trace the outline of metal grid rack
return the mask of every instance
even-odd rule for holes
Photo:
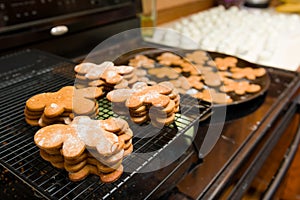
[[[93,194],[97,194],[97,198],[107,199],[122,186],[127,183],[134,174],[138,173],[141,168],[150,163],[153,158],[158,155],[147,158],[141,158],[136,156],[128,156],[123,161],[124,168],[130,168],[131,172],[124,172],[122,176],[114,183],[106,184],[100,182],[98,177],[92,175],[80,182],[73,182],[68,179],[67,172],[53,167],[39,156],[39,150],[34,143],[33,137],[38,128],[27,125],[23,116],[23,112],[26,100],[35,94],[50,91],[55,91],[64,86],[75,84],[72,78],[74,63],[68,62],[62,59],[43,54],[43,52],[30,51],[26,51],[14,56],[16,60],[20,55],[27,58],[34,55],[39,54],[44,58],[32,65],[22,68],[22,72],[18,71],[6,75],[6,83],[5,87],[1,88],[1,96],[0,100],[2,107],[0,114],[0,164],[7,168],[16,176],[31,187],[45,198],[50,199],[93,199]],[[142,138],[135,137],[133,140],[134,152],[149,152],[159,150],[158,153],[161,152],[196,123],[211,111],[211,105],[200,101],[198,105],[194,104],[195,99],[189,96],[182,96],[181,105],[181,112],[176,115],[176,122],[160,130],[154,137]],[[105,98],[99,100],[99,113],[98,118],[106,118],[117,115],[112,112],[110,102]],[[142,130],[132,129],[135,135]],[[51,64],[47,63],[48,58],[51,60]],[[151,125],[146,128],[153,130]],[[142,129],[146,134],[149,130]],[[1,62],[7,58],[2,58]],[[42,65],[48,66],[43,68]]]

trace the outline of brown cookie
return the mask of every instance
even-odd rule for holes
[[[224,104],[232,103],[233,101],[230,96],[229,96],[225,93],[221,93],[214,91],[216,90],[210,89],[206,89],[193,95],[195,98],[202,99],[202,100],[215,103]]]
[[[28,113],[24,112],[24,114],[25,118],[30,120],[34,120],[38,121],[40,118],[42,114],[40,115],[29,115]]]
[[[180,93],[185,94],[187,90],[188,90],[192,87],[185,77],[180,77],[176,80],[170,80],[170,81],[174,86]]]
[[[142,112],[133,112],[131,111],[129,112],[131,117],[141,117],[149,115],[148,114],[148,110],[146,110]]]
[[[249,67],[243,68],[236,68],[238,67],[231,69],[232,74],[231,77],[235,79],[239,79],[246,78],[249,80],[254,80],[258,77],[264,76],[266,74],[266,70],[263,68],[253,68]]]
[[[72,173],[70,171],[69,175],[69,179],[72,181],[77,182],[75,181],[80,181],[87,177],[88,175],[92,174],[100,176],[100,172],[99,174],[97,167],[93,165],[88,164],[86,165],[80,170],[76,172]]]
[[[201,82],[202,78],[203,77],[199,76],[194,75],[192,76],[187,77],[187,80],[188,82],[191,86],[192,87],[196,89],[201,90],[203,88],[204,84]]]
[[[122,148],[123,149],[114,154],[109,156],[103,156],[98,154],[98,149],[96,153],[95,152],[91,152],[94,157],[102,163],[107,166],[113,166],[119,162],[121,162],[123,159],[124,149]]]
[[[204,51],[198,50],[191,53],[187,53],[186,55],[186,57],[189,61],[199,64],[203,64],[209,59],[206,52]]]
[[[138,67],[143,67],[148,69],[156,67],[155,66],[155,61],[152,59],[151,59],[144,55],[136,55],[135,57],[129,60],[129,66]]]
[[[105,82],[103,80],[97,79],[95,80],[86,82],[88,83],[86,84],[90,87],[100,87],[105,85]]]
[[[135,123],[137,124],[141,124],[147,121],[148,121],[149,118],[148,115],[143,115],[145,116],[134,117],[136,116],[131,116],[131,120]]]
[[[123,167],[121,164],[115,171],[108,173],[100,173],[100,180],[104,183],[110,183],[115,181],[119,178],[120,178],[123,173]]]
[[[221,79],[221,78],[218,73],[212,72],[205,72],[207,73],[203,74],[204,78],[204,83],[209,86],[213,87],[220,86],[222,82]]]
[[[53,166],[59,169],[64,169],[64,162],[50,162],[52,166]]]
[[[222,58],[218,57],[214,59],[214,61],[216,65],[219,70],[224,70],[222,71],[229,69],[227,68],[232,68],[236,67],[238,61],[237,58],[228,56],[229,57]]]
[[[133,152],[133,145],[131,144],[128,148],[124,150],[124,154],[122,155],[125,157],[129,155]]]
[[[170,116],[164,117],[161,118],[156,116],[157,115],[151,116],[150,115],[151,121],[151,123],[155,126],[161,127],[159,126],[163,125],[165,126],[169,125],[174,122],[175,117],[175,113],[172,113]]]
[[[56,155],[62,156],[61,152],[61,148],[57,149],[44,149],[42,150],[51,155],[53,155],[58,156]]]
[[[125,102],[131,95],[134,91],[131,89],[119,89],[111,91],[106,95],[108,96],[106,96],[109,101],[118,103],[121,102]]]
[[[104,81],[106,83],[115,85],[121,82],[123,78],[122,75],[132,73],[134,68],[129,66],[116,66],[111,62],[107,61],[98,65],[93,63],[82,63],[76,66],[75,65],[74,71],[79,74],[83,74],[87,79],[92,80],[96,80],[100,79]]]
[[[133,133],[131,129],[126,130],[123,134],[118,135],[119,140],[123,140],[125,143],[125,146],[126,144],[127,142],[132,139],[133,135]],[[124,145],[124,149],[126,149],[126,146],[125,147]]]
[[[80,171],[80,170],[86,166],[87,162],[87,160],[84,160],[80,162],[75,164],[72,164],[64,162],[64,169],[69,172],[73,172],[72,173]]]
[[[115,118],[111,117],[109,118],[101,121],[101,126],[107,131],[115,133],[122,131],[126,131],[129,127],[127,122],[123,119],[119,118]]]
[[[192,63],[186,61],[181,64],[182,70],[182,72],[187,73],[189,73],[191,75],[197,75],[201,74],[201,70],[199,69],[198,65],[196,65]]]
[[[101,162],[94,158],[88,158],[87,161],[87,163],[93,165],[97,166],[98,172],[101,173],[110,173],[114,171],[119,168],[122,163],[123,162],[119,162],[112,166],[107,166],[101,163]]]
[[[130,149],[130,147],[132,144],[132,139],[130,139],[125,143],[124,148],[125,152],[129,147]]]
[[[105,173],[103,176],[103,181],[108,182],[115,180],[122,174],[124,168],[120,168],[124,155],[124,150],[126,147],[126,153],[129,153],[132,143],[131,139],[133,134],[126,121],[121,119],[120,120],[112,118],[105,120],[93,120],[85,116],[75,117],[70,125],[61,125],[57,124],[48,126],[40,129],[34,136],[34,140],[36,144],[41,150],[41,155],[44,159],[49,161],[55,167],[68,171],[70,180],[74,181],[78,181],[83,179],[90,174],[100,175],[100,172]],[[86,151],[86,146],[91,146],[94,150]],[[48,152],[54,153],[50,155]]]
[[[147,106],[143,105],[144,106],[141,106],[135,109],[130,109],[130,112],[135,113],[140,113],[146,111],[148,109]]]
[[[95,107],[95,100],[93,99],[100,97],[102,94],[102,90],[99,88],[94,87],[94,88],[75,89],[75,87],[71,86],[66,86],[61,89],[57,92],[51,93],[44,93],[36,95],[28,99],[26,102],[25,112],[31,111],[34,112],[42,112],[45,117],[50,118],[54,118],[62,115],[66,112],[69,113],[74,112],[78,114],[83,114],[91,112]]]
[[[122,149],[119,145],[118,137],[113,133],[107,131],[102,127],[101,120],[93,120],[88,117],[80,116],[82,117],[75,117],[71,124],[70,125],[74,130],[75,128],[76,133],[81,140],[82,141],[83,141],[86,146],[90,148],[97,149],[99,155],[103,156],[107,156],[112,155]]]
[[[60,162],[64,162],[64,160],[63,156],[59,154],[57,155],[52,155],[46,152],[45,150],[41,149],[40,150],[40,156],[45,160],[51,162],[56,162],[54,163]]]
[[[78,136],[75,129],[69,126],[70,125],[57,124],[56,124],[44,127],[37,131],[37,132],[34,137],[34,141],[37,146],[42,149],[53,150],[60,149],[61,147],[62,154],[64,157],[73,158],[77,157],[83,153],[85,149],[85,145]]]
[[[168,66],[175,65],[180,65],[184,62],[181,58],[180,56],[173,54],[175,53],[168,52],[164,52],[166,53],[162,53],[161,55],[156,58],[159,62],[160,64]]]
[[[156,68],[150,69],[149,68],[148,73],[155,76],[159,78],[162,78],[175,79],[179,77],[179,73],[172,69],[173,68],[167,67],[163,67],[159,68]]]
[[[161,107],[163,108],[153,107],[154,108],[150,111],[157,113],[162,113],[166,114],[169,113],[173,113],[175,106],[175,102],[172,100],[170,100],[168,104],[165,108]]]
[[[88,158],[88,154],[86,150],[85,152],[78,156],[79,157],[73,158],[69,158],[65,157],[64,160],[65,163],[68,164],[72,165],[77,164],[87,159]]]
[[[261,90],[261,86],[256,84],[252,84],[246,81],[244,81],[234,82],[236,81],[228,83],[220,87],[220,90],[224,92],[234,92],[239,95],[244,95],[246,92],[251,93],[255,93],[260,91]]]

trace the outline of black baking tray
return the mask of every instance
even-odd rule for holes
[[[162,53],[169,52],[181,57],[182,59],[186,59],[186,54],[191,53],[198,51],[197,49],[193,50],[187,50],[162,46],[150,47],[153,45],[149,43],[149,47],[139,48],[122,55],[115,60],[116,63],[123,64],[128,64],[130,59],[134,58],[137,55],[143,55],[155,61],[155,68],[168,67],[172,71],[172,67],[181,67],[176,65],[167,66],[160,64],[157,59]],[[238,107],[241,105],[252,101],[264,97],[264,96],[268,90],[270,83],[270,77],[267,71],[266,74],[260,77],[256,77],[255,80],[247,80],[252,84],[256,84],[261,86],[261,90],[255,93],[246,93],[242,95],[238,95],[233,92],[226,93],[233,99],[233,102],[225,104],[213,103],[212,107],[228,107],[226,108]],[[208,65],[209,61],[214,61],[215,58],[224,58],[230,56],[230,55],[214,52],[199,50],[205,52],[209,60],[205,61],[203,64],[204,67],[210,67],[213,71],[217,71],[217,69],[209,64]],[[259,68],[264,66],[253,63],[247,61],[239,58],[237,58],[237,67],[242,68],[250,67],[254,69]],[[169,78],[158,78],[152,75],[147,74],[148,78],[157,82],[172,80]],[[179,76],[185,77],[189,77],[190,74],[183,73],[179,73]],[[220,92],[218,87],[212,87],[208,86],[214,89]],[[237,81],[245,80],[246,79],[241,79]],[[146,67],[142,69],[148,70]],[[230,72],[228,69],[226,72]]]
[[[125,171],[121,177],[114,183],[105,184],[100,182],[98,177],[92,175],[79,182],[71,182],[68,178],[67,172],[53,167],[39,156],[39,149],[34,143],[33,138],[35,133],[39,128],[30,126],[25,122],[23,114],[26,100],[36,94],[44,92],[56,91],[62,87],[68,85],[74,85],[74,74],[73,70],[75,63],[59,57],[41,51],[28,49],[23,51],[8,55],[0,58],[0,67],[13,67],[0,74],[0,79],[4,84],[1,85],[1,105],[3,106],[0,112],[0,164],[30,187],[42,197],[48,199],[110,199],[116,197],[121,197],[130,199],[132,197],[141,198],[145,198],[158,187],[150,184],[146,185],[139,190],[126,190],[126,187],[135,185],[136,181],[142,182],[145,177],[149,177],[147,181],[151,182],[152,172],[146,176],[136,176],[144,169],[163,158],[162,155],[178,145],[186,145],[186,141],[190,141],[196,132],[193,128],[198,126],[200,121],[206,118],[211,112],[211,104],[206,102],[198,101],[191,97],[186,95],[181,96],[181,103],[180,112],[176,114],[176,119],[174,123],[159,130],[155,136],[145,138],[141,137],[137,137],[133,138],[134,153],[123,161]],[[118,117],[112,112],[110,103],[107,99],[103,98],[99,100],[99,107],[100,111],[97,118],[103,119],[113,116]],[[152,132],[154,127],[147,126],[147,129],[137,127],[133,129],[134,133],[138,135],[137,131]],[[149,154],[149,157],[140,157],[135,153],[156,152],[155,154]],[[185,134],[191,131],[190,135]],[[122,187],[122,191],[118,190]]]

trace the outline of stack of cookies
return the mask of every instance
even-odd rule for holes
[[[33,126],[39,126],[43,127],[52,124],[58,123],[62,123],[69,124],[74,116],[75,115],[82,115],[93,116],[97,115],[98,109],[98,103],[96,102],[96,98],[99,98],[103,93],[101,88],[94,87],[90,87],[81,89],[77,89],[72,86],[66,86],[55,92],[50,92],[46,93],[38,94],[28,99],[26,102],[24,113],[26,122]]]
[[[178,93],[174,87],[170,82],[163,82],[156,84],[158,85],[149,86],[145,83],[141,82],[137,82],[137,83],[133,85],[132,89],[121,89],[112,91],[107,94],[107,98],[113,103],[113,108],[115,108],[115,103],[122,112],[126,112],[125,108],[131,119],[134,123],[141,124],[150,120],[151,120],[152,125],[160,127],[162,126],[171,124],[175,118],[175,113],[179,111],[180,97]],[[126,107],[124,108],[124,103]]]
[[[114,89],[125,88],[132,84],[136,82],[138,78],[134,72],[134,68],[130,66],[115,66],[113,62],[106,61],[98,65],[93,63],[82,63],[75,66],[74,70],[76,73],[76,87],[80,88],[89,86],[102,88],[105,91],[110,91]]]
[[[120,115],[125,115],[125,116],[129,114],[128,112],[128,108],[125,105],[126,100],[135,92],[142,90],[143,90],[143,88],[147,86],[147,83],[143,82],[135,82],[137,83],[133,84],[131,89],[129,88],[118,89],[108,92],[107,96],[106,96],[108,100],[112,102],[112,110],[116,113]],[[142,110],[138,110],[142,113],[144,110],[145,109],[140,109]]]
[[[130,154],[133,150],[133,146],[132,141],[133,133],[131,129],[129,127],[128,123],[124,120],[120,118],[114,118],[112,117],[105,120],[102,120],[101,123],[102,128],[107,131],[113,133],[118,136],[118,140],[121,145],[121,147],[124,143],[123,150],[124,148],[124,152],[123,156],[126,156]]]
[[[80,181],[90,174],[94,174],[99,176],[102,182],[107,183],[116,181],[123,173],[122,161],[124,157],[132,152],[133,147],[131,142],[133,134],[126,121],[120,119],[112,118],[105,120],[92,120],[88,117],[84,116],[79,116],[74,118],[74,119],[70,125],[56,124],[42,128],[35,134],[34,139],[35,143],[40,149],[40,154],[42,158],[50,162],[54,166],[61,169],[64,169],[68,172],[70,180],[75,181]]]

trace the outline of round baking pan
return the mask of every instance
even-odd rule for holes
[[[259,99],[259,103],[263,99],[269,87],[270,83],[270,78],[267,72],[264,76],[258,77],[254,80],[247,80],[250,84],[257,84],[261,86],[261,90],[255,93],[246,93],[243,95],[238,95],[234,92],[230,92],[226,93],[233,101],[230,103],[223,104],[217,103],[213,103],[213,107],[222,107],[226,106],[227,108],[231,108],[232,106],[240,108],[244,103],[255,103],[254,99]],[[175,54],[185,59],[186,53],[191,53],[198,50],[185,50],[174,48],[141,48],[127,53],[119,57],[114,61],[116,65],[128,65],[130,59],[134,58],[137,55],[144,55],[151,59],[155,60],[155,68],[167,67],[166,66],[159,64],[157,58],[159,56],[163,53],[168,52]],[[205,51],[209,59],[204,63],[204,66],[210,66],[207,61],[212,61],[216,58],[234,57],[232,56],[220,53],[214,52]],[[239,58],[235,57],[238,60],[237,67],[242,68],[249,67],[256,68],[264,67],[244,60]],[[145,75],[151,80],[158,82],[166,81],[171,80],[166,78],[158,78],[155,76],[149,74]],[[181,72],[181,76],[187,77],[190,75]],[[219,87],[209,87],[218,91],[219,91]],[[175,67],[179,67],[171,65],[170,68]],[[148,70],[144,68],[140,69]],[[245,80],[247,79],[240,79]]]

